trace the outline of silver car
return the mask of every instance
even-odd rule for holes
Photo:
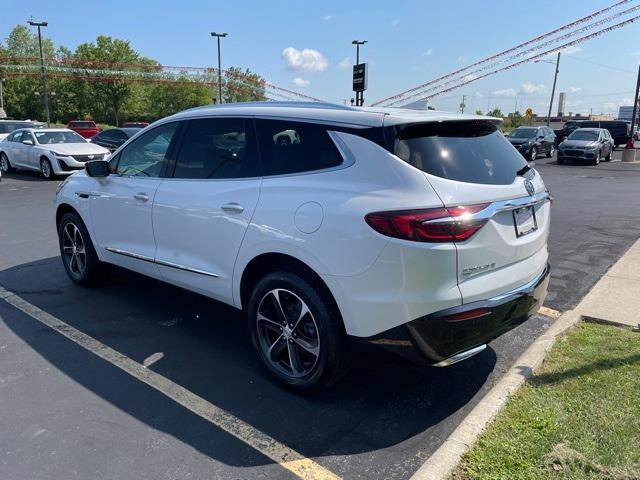
[[[598,165],[601,160],[610,161],[614,147],[612,138],[608,130],[599,128],[580,128],[573,131],[558,147],[557,162],[562,165],[568,160],[573,160],[589,162],[594,165]]]

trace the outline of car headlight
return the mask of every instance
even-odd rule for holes
[[[49,153],[54,156],[57,157],[68,157],[69,155],[56,152],[52,150],[50,150]]]

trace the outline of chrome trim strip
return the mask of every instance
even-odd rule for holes
[[[155,259],[155,263],[159,265],[170,267],[190,272],[208,276],[218,278],[218,275],[214,273],[186,266],[162,260]]]
[[[146,256],[126,251],[111,247],[104,247],[107,251],[125,256],[145,261],[155,263],[155,260],[151,257]]]
[[[491,298],[486,301],[489,302],[500,302],[509,297],[514,296],[519,296],[527,293],[536,287],[541,280],[549,273],[549,268],[547,264],[542,272],[529,282],[514,289],[505,293]]]
[[[467,214],[455,217],[448,217],[429,220],[423,223],[439,223],[451,221],[463,223],[469,221],[490,219],[498,213],[504,211],[510,211],[525,207],[534,206],[543,203],[548,200],[550,196],[547,191],[543,191],[531,196],[521,197],[513,199],[498,201],[492,203],[482,210],[472,214]]]
[[[211,277],[218,278],[218,275],[214,273],[178,264],[171,262],[156,259],[146,256],[111,247],[104,247],[107,251],[125,256],[136,259],[153,263],[160,265],[178,269]]]
[[[446,367],[462,361],[471,357],[477,354],[486,349],[487,345],[483,344],[469,350],[459,353],[432,365],[435,367]]]

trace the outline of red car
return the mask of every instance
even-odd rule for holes
[[[83,137],[88,139],[98,134],[101,131],[93,121],[71,121],[67,123],[67,128],[72,130],[79,134]]]

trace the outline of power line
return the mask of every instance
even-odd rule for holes
[[[640,19],[640,15],[631,18],[619,23],[564,44],[531,57],[519,61],[510,65],[505,66],[487,73],[468,79],[461,83],[420,98],[423,100],[428,100],[443,93],[455,90],[478,80],[513,68],[545,57],[548,55],[578,44],[633,23]],[[408,98],[423,95],[423,91]]]
[[[626,69],[597,62],[578,57],[570,56],[565,56],[565,58],[570,58],[570,59],[592,64],[606,68],[616,70],[635,75],[637,73],[633,71]]]
[[[472,64],[440,77],[400,93],[376,102],[371,106],[376,106],[389,101],[399,99],[410,93],[420,90],[439,81],[452,77],[468,70],[474,67],[508,54],[528,45],[539,42],[541,40],[566,30],[571,29],[581,24],[589,21],[607,12],[615,9],[622,5],[629,3],[630,0],[623,0],[616,3],[577,20],[515,46],[499,53],[480,60]]]

